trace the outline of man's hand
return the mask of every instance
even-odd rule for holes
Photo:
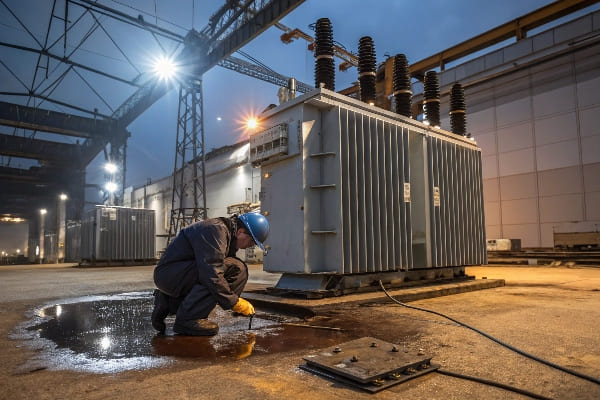
[[[243,315],[248,316],[254,314],[255,312],[254,308],[251,303],[240,297],[237,303],[233,306],[232,310]]]

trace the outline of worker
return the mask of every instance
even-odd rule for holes
[[[246,300],[240,297],[248,278],[248,270],[246,264],[235,256],[238,249],[245,249],[255,245],[265,251],[264,242],[269,232],[269,224],[265,217],[259,213],[251,212],[229,218],[218,218],[197,222],[183,229],[168,246],[154,270],[154,281],[158,289],[154,291],[154,308],[152,314],[152,325],[159,333],[164,334],[166,327],[164,320],[169,314],[175,314],[174,333],[191,336],[210,336],[218,333],[218,325],[207,318],[217,304],[224,310],[230,309],[239,314],[250,316],[254,314],[254,307]]]

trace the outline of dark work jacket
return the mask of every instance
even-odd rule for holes
[[[236,236],[237,226],[233,220],[225,218],[214,218],[192,224],[181,230],[169,245],[159,260],[154,274],[157,287],[173,297],[185,296],[194,284],[199,283],[206,286],[222,309],[231,309],[238,300],[238,295],[231,290],[224,276],[225,268],[223,262],[226,257],[233,257],[238,250]]]

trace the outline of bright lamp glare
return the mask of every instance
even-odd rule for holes
[[[247,127],[250,129],[255,129],[258,125],[258,120],[255,118],[249,118],[247,121]]]
[[[105,170],[110,173],[114,173],[116,172],[118,168],[116,164],[112,163],[106,163],[104,167]]]
[[[105,184],[105,188],[108,192],[112,193],[116,191],[117,189],[117,184],[114,182],[108,182]]]
[[[176,74],[177,68],[173,61],[169,58],[162,56],[155,62],[154,67],[154,73],[160,78],[164,80],[170,79]]]

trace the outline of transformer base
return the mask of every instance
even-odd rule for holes
[[[376,291],[379,287],[379,279],[383,282],[386,287],[394,288],[416,286],[456,280],[473,279],[465,274],[465,266],[458,267],[446,267],[422,269],[415,269],[373,273],[355,274],[329,274],[325,273],[313,274],[301,274],[283,273],[276,286],[268,289],[269,294],[278,295],[295,295],[307,298],[318,298],[338,296],[354,293]]]

